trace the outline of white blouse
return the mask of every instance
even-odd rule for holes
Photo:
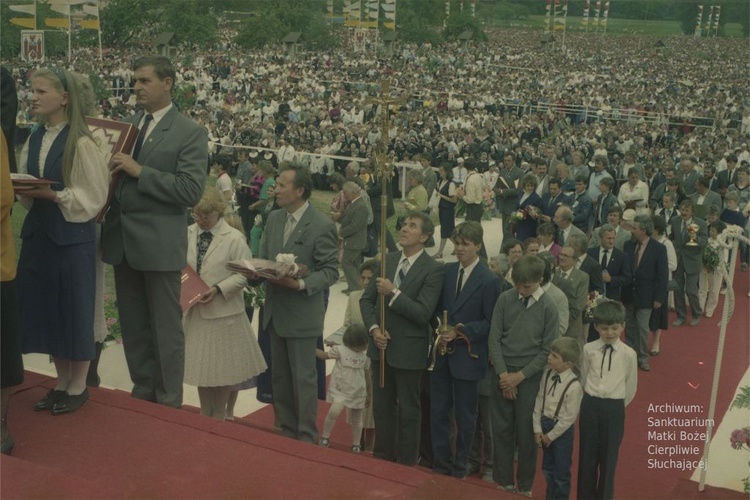
[[[635,187],[633,187],[628,183],[623,184],[620,189],[618,199],[621,206],[625,206],[626,202],[636,200],[641,200],[636,203],[636,207],[641,208],[648,207],[649,195],[648,185],[644,182],[639,180]]]
[[[55,201],[58,205],[64,218],[68,222],[77,223],[86,222],[94,218],[106,202],[110,178],[109,171],[104,155],[97,145],[90,137],[82,136],[78,141],[71,174],[70,185],[57,192]],[[44,177],[44,166],[52,144],[66,124],[62,123],[48,128],[42,139],[39,159],[40,163],[40,177]],[[22,149],[19,166],[19,173],[28,173],[29,140]],[[21,196],[21,203],[28,209],[32,206],[34,198]]]

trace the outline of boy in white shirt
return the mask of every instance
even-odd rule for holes
[[[574,424],[578,416],[583,392],[578,378],[571,369],[580,359],[580,347],[575,339],[567,337],[560,337],[552,343],[547,365],[536,399],[533,416],[533,424],[535,439],[539,447],[543,447],[542,471],[547,482],[546,499],[569,499],[571,462],[574,440]]]
[[[614,481],[619,449],[624,434],[625,408],[634,398],[637,387],[637,353],[619,339],[625,327],[625,308],[620,302],[606,301],[594,308],[594,325],[601,338],[584,346],[581,364],[581,382],[585,392],[581,403],[580,420],[579,460],[577,490],[578,498],[593,499],[610,499],[614,497]]]

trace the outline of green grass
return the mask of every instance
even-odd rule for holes
[[[609,17],[607,24],[607,34],[631,34],[661,36],[683,35],[678,21],[619,19]],[[543,30],[546,16],[536,15],[524,19],[504,20],[492,20],[488,22],[492,26],[534,29]],[[568,33],[583,33],[586,31],[581,24],[582,18],[578,16],[568,16],[567,21]],[[726,23],[725,28],[725,37],[742,37],[742,27],[740,23]],[[593,33],[593,18],[589,19],[588,33]],[[602,30],[600,25],[600,34]]]

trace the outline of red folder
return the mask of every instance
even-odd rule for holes
[[[198,301],[210,288],[190,265],[188,265],[182,270],[181,283],[181,289],[180,302],[184,314],[191,307],[197,303]]]
[[[138,128],[129,123],[90,117],[86,117],[87,123],[108,164],[111,169],[111,159],[114,154],[122,152],[127,154],[131,153],[135,144],[138,134]],[[108,209],[113,198],[118,179],[115,175],[110,181],[109,190],[106,203],[95,219],[99,224],[103,219],[105,214]]]

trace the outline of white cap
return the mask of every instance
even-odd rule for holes
[[[625,221],[632,222],[634,219],[636,215],[636,211],[633,209],[627,209],[623,212],[622,219]]]

